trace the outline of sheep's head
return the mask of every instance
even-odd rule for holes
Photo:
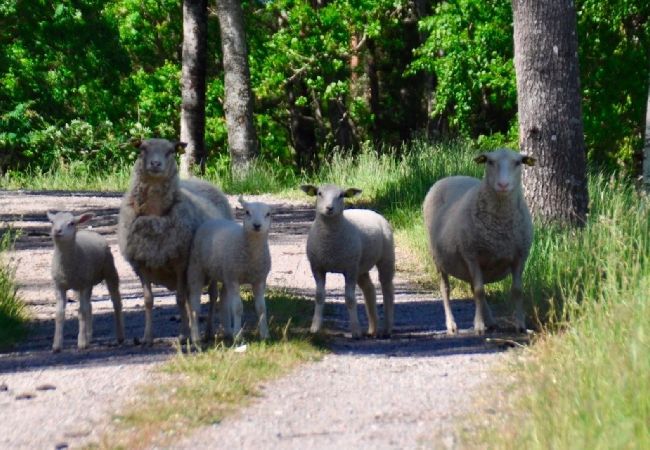
[[[486,165],[485,180],[490,188],[500,195],[506,195],[520,188],[521,182],[521,171],[522,165],[534,166],[536,160],[529,156],[518,153],[508,149],[503,148],[490,152],[483,153],[475,158],[475,162]]]
[[[311,196],[316,196],[316,213],[326,217],[333,217],[341,215],[344,209],[344,199],[354,197],[358,195],[362,192],[360,189],[354,188],[342,189],[335,185],[329,184],[318,187],[311,185],[302,185],[300,189]]]
[[[75,237],[76,237],[77,225],[84,223],[94,217],[94,213],[86,213],[75,217],[72,213],[66,212],[59,212],[57,213],[47,212],[47,218],[52,224],[51,231],[51,235],[54,240],[60,242],[67,242],[74,241]]]
[[[186,143],[175,141],[171,141],[164,139],[148,139],[141,141],[134,141],[133,144],[140,152],[139,158],[142,165],[142,169],[147,176],[154,178],[165,178],[177,174],[176,154],[183,154]]]
[[[242,196],[240,196],[239,201],[245,212],[243,223],[244,230],[248,233],[260,233],[262,236],[269,232],[271,221],[271,207],[265,203],[259,202],[246,202]]]

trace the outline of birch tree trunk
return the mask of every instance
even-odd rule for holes
[[[521,151],[536,158],[538,165],[524,172],[523,183],[525,196],[534,216],[542,221],[570,225],[579,225],[584,223],[588,209],[586,170],[586,153],[583,132],[580,92],[575,0],[512,0],[514,23],[514,47],[519,117],[519,142]]]
[[[187,144],[184,155],[182,155],[180,163],[180,177],[188,178],[194,165],[199,162],[201,173],[204,173],[206,156],[205,141],[205,123],[206,73],[207,21],[207,0],[183,0],[183,33],[181,86],[182,94],[182,100],[180,124],[180,139]]]
[[[220,26],[220,30],[224,71],[224,107],[228,137],[232,173],[239,175],[246,172],[252,160],[258,153],[257,140],[253,119],[253,93],[251,87],[244,24],[243,12],[240,0],[216,0],[216,10]]]

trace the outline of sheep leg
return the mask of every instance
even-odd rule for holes
[[[447,332],[448,334],[452,335],[457,333],[457,327],[450,304],[450,287],[449,278],[448,274],[443,272],[439,270],[440,278],[440,290],[443,302]]]
[[[480,335],[485,333],[487,328],[484,320],[485,314],[484,310],[487,305],[485,298],[485,294],[483,276],[479,266],[475,259],[470,257],[471,258],[465,258],[465,262],[471,278],[471,283],[475,304],[475,309],[474,328],[476,333]]]
[[[189,313],[189,319],[191,340],[194,345],[198,345],[200,340],[199,323],[199,317],[201,305],[201,284],[191,284],[189,287],[189,301],[188,306],[190,310]]]
[[[213,281],[208,284],[209,305],[208,314],[205,332],[204,339],[209,342],[213,339],[214,335],[214,330],[213,326],[214,322],[214,313],[215,305],[218,299],[218,289],[217,282]]]
[[[144,344],[149,346],[153,345],[152,320],[154,299],[151,286],[151,282],[140,275],[141,282],[143,287],[143,291],[145,311],[145,327],[143,340]]]
[[[56,288],[57,303],[55,317],[55,331],[52,349],[54,353],[61,351],[63,339],[63,330],[65,319],[65,310],[67,301],[66,294],[66,290],[61,288]]]
[[[260,336],[263,339],[268,339],[270,336],[267,321],[267,314],[265,300],[264,296],[266,284],[264,281],[252,284],[252,288],[255,302],[255,308],[257,313]]]
[[[312,333],[316,333],[320,331],[323,323],[323,316],[325,300],[325,294],[326,272],[321,272],[313,271],[313,275],[316,283],[315,304],[314,314],[310,331]]]
[[[78,339],[78,349],[86,349],[88,346],[90,338],[92,335],[92,321],[90,309],[91,308],[90,301],[90,289],[84,289],[79,291],[78,302],[79,300],[78,319],[79,324]]]
[[[116,339],[119,344],[123,343],[125,334],[122,310],[122,302],[119,290],[119,280],[116,273],[113,275],[106,277],[106,281],[114,311],[114,319],[116,334]]]
[[[185,270],[177,267],[176,279],[177,283],[176,296],[176,301],[180,316],[179,338],[181,342],[185,342],[190,335],[189,315],[188,312],[189,307],[188,296],[188,290],[186,281]],[[200,307],[200,289],[199,291],[199,309]]]
[[[356,299],[355,295],[356,281],[357,277],[349,274],[345,274],[345,301],[349,316],[351,334],[353,339],[361,338],[361,334],[357,310]]]
[[[379,267],[379,279],[381,286],[383,299],[384,313],[384,328],[383,332],[386,337],[390,337],[394,323],[394,288],[393,281],[394,270],[391,263],[391,270],[385,270]]]
[[[228,301],[233,319],[233,337],[235,340],[239,339],[241,332],[242,324],[243,304],[240,293],[240,287],[238,282],[230,282],[227,286]]]
[[[376,295],[374,286],[368,272],[358,276],[357,282],[363,293],[365,301],[365,306],[369,324],[368,329],[368,334],[373,337],[377,337],[377,327],[378,317],[376,303]]]
[[[223,283],[219,296],[220,298],[219,304],[220,316],[221,323],[226,337],[233,337],[232,324],[232,318],[230,302],[229,294],[225,283]]]
[[[518,259],[515,263],[513,268],[512,275],[511,298],[515,305],[515,325],[518,332],[526,332],[525,317],[523,307],[523,288],[522,277],[524,266],[522,260]]]

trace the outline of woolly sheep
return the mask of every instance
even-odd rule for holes
[[[515,304],[515,321],[517,329],[525,330],[522,293],[522,275],[533,237],[533,228],[530,214],[522,193],[521,184],[521,164],[533,166],[536,161],[531,157],[506,149],[501,149],[481,154],[474,159],[478,164],[486,164],[484,180],[463,176],[454,176],[441,179],[432,186],[423,203],[424,220],[428,232],[429,246],[435,264],[441,276],[440,287],[444,305],[447,332],[452,335],[458,331],[449,303],[449,275],[471,283],[476,307],[474,326],[476,333],[481,334],[495,323],[485,298],[484,284],[500,280],[512,273],[511,297]]]
[[[183,153],[186,144],[162,139],[149,139],[133,143],[141,152],[134,165],[130,187],[123,197],[119,215],[118,236],[121,252],[139,277],[143,287],[145,308],[145,322],[144,343],[150,346],[153,342],[152,321],[153,297],[151,284],[156,283],[176,291],[176,300],[181,314],[181,337],[187,337],[189,329],[186,305],[187,295],[186,271],[192,238],[196,230],[206,220],[216,218],[232,219],[233,215],[227,199],[220,190],[209,183],[198,180],[179,180],[177,164],[175,157],[177,153]]]
[[[361,334],[356,308],[355,283],[363,290],[369,323],[368,334],[375,337],[378,333],[378,320],[375,290],[369,274],[372,267],[377,266],[383,295],[384,313],[384,334],[391,335],[394,317],[394,296],[393,279],[395,268],[395,254],[392,230],[387,221],[380,215],[370,210],[354,209],[344,210],[344,199],[359,195],[361,190],[354,188],[343,190],[334,185],[329,184],[318,187],[311,185],[304,185],[300,188],[310,196],[316,196],[316,217],[310,229],[307,242],[307,254],[316,284],[315,309],[311,329],[312,334],[318,332],[322,327],[325,296],[326,273],[342,273],[345,278],[345,300],[349,315],[352,338],[358,338]]]
[[[271,267],[271,257],[268,242],[268,237],[271,220],[271,210],[268,204],[257,202],[247,202],[240,196],[239,201],[245,212],[243,225],[227,220],[211,220],[204,223],[197,231],[194,238],[188,269],[188,282],[191,311],[190,318],[192,341],[199,342],[198,317],[200,306],[201,288],[209,281],[222,283],[221,300],[221,320],[226,335],[237,337],[240,332],[243,307],[240,295],[240,283],[251,284],[259,323],[260,336],[264,339],[269,338],[266,308],[264,296],[267,277]],[[212,336],[213,311],[215,298],[211,296],[206,336]]]
[[[78,292],[79,305],[78,316],[79,323],[78,348],[83,349],[88,347],[93,335],[91,296],[93,286],[105,280],[113,304],[117,343],[122,343],[124,339],[124,328],[122,316],[122,304],[119,289],[119,279],[111,252],[104,238],[94,232],[83,230],[77,231],[77,226],[93,218],[92,212],[76,216],[68,212],[47,213],[47,217],[52,224],[51,232],[54,248],[51,271],[57,297],[57,306],[55,318],[55,332],[52,350],[58,353],[62,347],[67,291],[71,289]]]

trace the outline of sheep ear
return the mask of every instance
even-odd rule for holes
[[[522,163],[529,166],[534,166],[536,162],[536,159],[532,157],[526,155],[522,155]]]
[[[357,188],[349,188],[344,191],[344,196],[345,198],[349,198],[357,196],[360,194],[361,194],[362,190]]]
[[[53,213],[49,211],[47,211],[47,217],[50,222],[54,222],[55,217],[55,213]]]
[[[188,144],[184,142],[177,141],[173,144],[175,145],[175,149],[177,154],[181,155],[185,153],[185,148],[186,148]]]
[[[312,196],[316,196],[318,191],[317,187],[313,185],[306,184],[300,186],[300,189],[308,195]]]
[[[76,224],[80,224],[84,223],[88,221],[94,217],[94,214],[92,213],[84,213],[84,214],[77,216],[75,216],[75,222]]]
[[[474,158],[474,162],[475,162],[479,164],[484,164],[487,160],[487,156],[483,153],[481,153],[481,154]]]
[[[140,149],[140,148],[142,144],[142,140],[138,138],[135,138],[130,141],[130,142],[133,147]]]

